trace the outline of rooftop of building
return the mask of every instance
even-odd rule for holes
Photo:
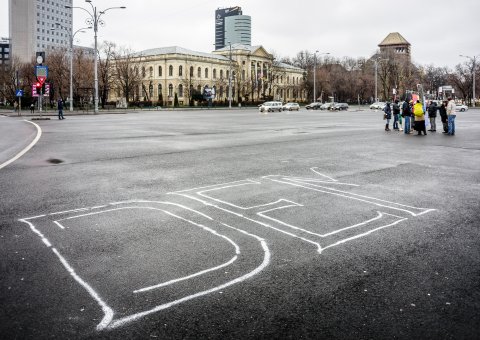
[[[382,46],[399,45],[410,45],[410,44],[401,34],[397,32],[392,32],[394,33],[389,33],[387,36],[378,46]]]

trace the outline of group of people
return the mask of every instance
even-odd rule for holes
[[[434,101],[430,101],[426,113],[422,104],[418,99],[414,104],[414,100],[405,101],[401,107],[399,104],[399,100],[395,100],[393,103],[387,102],[383,110],[384,112],[384,120],[386,120],[385,131],[391,131],[389,127],[392,116],[393,114],[393,130],[400,131],[404,131],[405,134],[412,134],[414,129],[420,136],[422,133],[427,136],[425,120],[425,114],[428,114],[430,125],[429,132],[436,132],[436,123],[437,111],[439,112],[443,126],[443,133],[450,135],[455,135],[455,128],[456,108],[454,100],[452,98],[448,98],[448,100],[442,102],[441,106],[437,106]],[[402,118],[404,121],[404,130],[402,127]]]

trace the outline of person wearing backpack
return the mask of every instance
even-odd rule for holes
[[[426,131],[425,122],[424,111],[422,103],[418,100],[417,101],[414,105],[413,112],[415,119],[415,129],[418,133],[420,136],[422,131],[425,135],[427,135]]]

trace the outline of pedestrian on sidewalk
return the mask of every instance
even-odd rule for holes
[[[57,104],[58,114],[58,118],[59,120],[63,120],[64,119],[63,112],[63,102],[61,98],[59,98]]]
[[[404,126],[405,126],[404,131],[405,134],[409,134],[411,129],[411,125],[410,121],[412,113],[411,110],[411,108],[408,102],[406,101],[405,101],[402,106],[402,115],[405,121]]]
[[[443,101],[441,107],[440,105],[439,111],[443,127],[443,133],[448,133],[448,119],[446,107],[448,102],[447,101]]]
[[[430,100],[430,104],[428,108],[428,113],[431,129],[430,127],[429,131],[436,132],[436,120],[437,112],[438,108],[435,102],[431,101]]]
[[[424,114],[425,114],[422,103],[418,99],[414,106],[413,112],[415,119],[415,129],[418,133],[420,136],[422,131],[426,136],[425,118]]]
[[[399,101],[397,98],[392,105],[393,117],[394,117],[393,128],[394,130],[399,131],[399,126],[398,126],[400,111]]]
[[[447,112],[448,122],[448,135],[455,135],[455,126],[456,110],[456,106],[454,101],[450,96],[448,99],[447,109],[446,107]]]
[[[390,102],[387,102],[383,110],[384,112],[384,120],[386,120],[385,131],[390,131],[389,127],[389,123],[391,118],[391,113],[392,113],[390,105]]]

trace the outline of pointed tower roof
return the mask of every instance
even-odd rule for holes
[[[400,45],[410,45],[410,44],[401,34],[397,32],[392,32],[394,33],[389,33],[388,36],[377,46],[381,46]]]

